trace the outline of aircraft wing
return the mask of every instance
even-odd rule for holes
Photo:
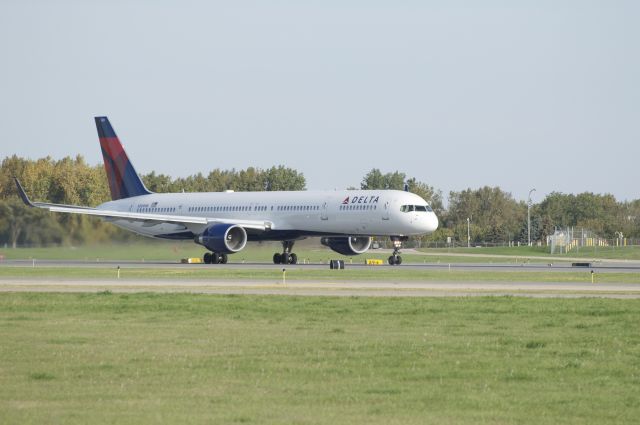
[[[216,218],[197,216],[174,215],[127,212],[94,208],[81,206],[36,202],[32,202],[27,195],[18,179],[14,177],[20,197],[27,206],[46,209],[53,212],[57,212],[79,214],[97,216],[109,219],[123,219],[135,222],[135,221],[142,222],[152,225],[161,223],[184,224],[200,224],[204,225],[217,223],[234,224],[245,228],[265,231],[270,228],[270,224],[263,221],[253,220],[239,220],[224,218]]]

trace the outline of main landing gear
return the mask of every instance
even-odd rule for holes
[[[295,241],[282,241],[283,251],[282,253],[275,253],[273,256],[273,264],[297,264],[297,255],[291,252]]]
[[[388,259],[388,263],[391,265],[398,265],[402,264],[402,258],[399,254],[402,247],[402,242],[408,239],[405,237],[390,237],[393,243],[394,249],[392,255]]]
[[[206,252],[203,257],[203,259],[204,263],[209,264],[226,264],[228,260],[227,254],[225,253],[210,252]]]

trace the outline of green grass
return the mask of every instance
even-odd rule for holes
[[[519,271],[451,270],[411,269],[399,267],[383,266],[360,268],[347,268],[343,270],[322,270],[306,268],[302,266],[286,266],[288,281],[400,281],[485,281],[508,282],[591,282],[591,270],[563,271]],[[194,264],[187,266],[172,268],[129,268],[122,266],[120,272],[121,279],[130,279],[204,280],[208,279],[251,280],[271,280],[278,281],[282,279],[281,268],[229,268],[219,265]],[[104,267],[0,267],[0,278],[33,279],[37,278],[60,279],[113,279],[116,283],[117,271],[116,266]],[[626,272],[596,273],[597,283],[640,283],[640,273]]]
[[[190,241],[182,242],[165,242],[159,241],[151,243],[92,245],[77,247],[61,247],[0,249],[0,255],[9,260],[76,260],[92,262],[120,260],[141,261],[168,261],[179,262],[181,258],[196,257],[201,257],[206,249]],[[425,250],[437,256],[427,255],[416,255],[403,253],[403,262],[408,263],[503,263],[548,262],[548,260],[528,259],[525,254],[517,258],[500,257],[500,255],[480,258],[451,256],[446,249]],[[389,255],[388,251],[371,250],[360,256],[343,256],[332,251],[327,248],[302,243],[296,245],[295,250],[300,262],[304,260],[315,263],[325,263],[331,259],[342,259],[347,262],[362,263],[367,259],[380,259],[386,262]],[[229,261],[234,263],[249,262],[271,262],[274,253],[281,250],[281,245],[277,243],[269,243],[255,244],[251,243],[239,253],[229,256]],[[483,253],[486,251],[470,249],[471,253]],[[454,249],[450,252],[459,252]]]
[[[0,294],[0,424],[79,423],[126,423],[395,424],[507,424],[567,424],[636,423],[640,413],[640,336],[635,325],[640,321],[640,301],[592,299],[452,298],[324,298],[172,295],[60,294]]]
[[[76,247],[64,246],[60,247],[1,249],[0,254],[9,260],[20,259],[79,260],[92,262],[110,260],[128,260],[139,261],[143,260],[172,261],[179,262],[180,258],[199,257],[204,253],[204,248],[190,242],[165,242],[122,244],[89,245]]]
[[[0,255],[4,255],[5,259],[39,259],[62,260],[79,260],[91,262],[110,260],[153,261],[172,261],[179,262],[181,258],[202,257],[206,249],[189,241],[184,242],[166,242],[123,244],[92,245],[77,247],[20,248],[0,250]],[[256,244],[250,243],[242,252],[228,256],[230,261],[238,263],[243,262],[271,262],[274,253],[282,250],[280,243],[272,243]],[[329,259],[348,258],[332,252],[328,249],[322,248],[305,248],[299,249],[297,245],[295,250],[301,261],[306,258],[316,262],[328,261]],[[356,262],[361,258],[356,256]],[[363,262],[365,257],[361,257]]]

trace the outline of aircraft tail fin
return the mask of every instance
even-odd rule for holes
[[[151,193],[145,186],[134,168],[107,117],[95,117],[95,121],[102,151],[104,163],[112,198],[114,200],[149,194]]]

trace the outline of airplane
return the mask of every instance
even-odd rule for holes
[[[208,250],[203,256],[203,262],[209,264],[227,263],[228,255],[241,251],[249,241],[281,241],[283,250],[273,255],[273,264],[297,264],[297,256],[292,250],[296,241],[310,237],[321,237],[321,243],[341,255],[360,255],[370,248],[373,237],[388,237],[393,241],[394,250],[388,261],[392,266],[401,264],[400,248],[409,237],[432,233],[438,226],[438,218],[424,198],[407,191],[389,190],[280,191],[243,192],[153,193],[147,189],[133,166],[107,117],[102,116],[95,119],[112,200],[95,207],[56,204],[31,201],[17,178],[15,182],[20,196],[27,206],[41,208],[56,212],[97,216],[124,229],[149,237],[178,240],[193,240]]]

